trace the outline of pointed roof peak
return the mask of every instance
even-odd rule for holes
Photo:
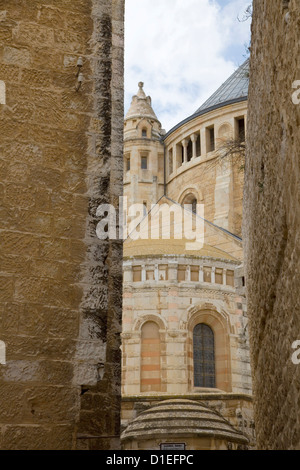
[[[138,98],[146,99],[146,95],[143,89],[144,85],[144,82],[140,82],[138,83],[139,89],[136,96],[140,97]]]
[[[159,122],[157,117],[152,107],[151,97],[146,95],[143,88],[144,86],[144,82],[139,82],[138,85],[139,88],[137,94],[132,97],[132,101],[129,109],[125,117],[125,120],[135,118],[147,118],[154,119]]]

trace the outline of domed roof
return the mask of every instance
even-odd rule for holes
[[[202,112],[211,108],[219,107],[224,105],[228,102],[234,102],[242,100],[247,98],[248,94],[249,82],[249,58],[216,90],[216,91],[209,99],[205,101],[201,107],[196,110],[195,114]]]
[[[147,97],[143,89],[144,83],[139,81],[139,89],[136,95],[133,96],[131,104],[129,109],[125,117],[125,120],[144,117],[147,118],[154,119],[159,122],[157,117],[155,114],[151,104],[151,97],[149,96]]]
[[[206,100],[193,114],[177,124],[164,135],[164,140],[172,133],[183,125],[191,121],[197,117],[224,106],[247,100],[248,96],[249,80],[249,58],[215,91],[211,97]]]
[[[151,439],[154,435],[161,438],[184,437],[188,436],[207,437],[239,443],[244,445],[248,443],[248,439],[217,412],[201,403],[196,401],[181,399],[174,399],[160,402],[153,407],[143,412],[128,425],[120,437],[122,441],[137,439]]]

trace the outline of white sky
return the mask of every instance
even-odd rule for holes
[[[143,81],[145,93],[151,96],[153,108],[162,125],[167,131],[179,122],[194,113],[199,106],[230,76],[236,68],[244,62],[246,53],[245,46],[250,41],[250,20],[240,23],[236,17],[242,18],[245,10],[251,0],[126,0],[125,41],[125,113],[127,112],[133,95],[138,91],[138,81]]]

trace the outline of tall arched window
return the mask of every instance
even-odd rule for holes
[[[141,335],[141,392],[161,391],[161,346],[159,328],[155,322],[149,321],[142,326]]]
[[[194,387],[216,388],[215,371],[215,355],[214,334],[212,330],[208,325],[202,323],[195,326],[193,333],[193,349],[194,371]]]

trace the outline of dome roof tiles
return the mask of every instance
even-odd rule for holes
[[[217,412],[205,405],[196,401],[182,399],[164,400],[163,401],[143,412],[129,424],[122,434],[121,439],[123,441],[130,439],[150,439],[155,435],[160,437],[183,436],[211,437],[216,439],[225,440],[242,444],[247,444],[248,440],[242,433],[237,430],[224,418]]]
[[[249,79],[249,58],[216,90],[210,98],[203,103],[201,107],[196,110],[195,114],[202,112],[207,109],[221,105],[228,102],[237,101],[242,99],[246,99],[248,95]]]

